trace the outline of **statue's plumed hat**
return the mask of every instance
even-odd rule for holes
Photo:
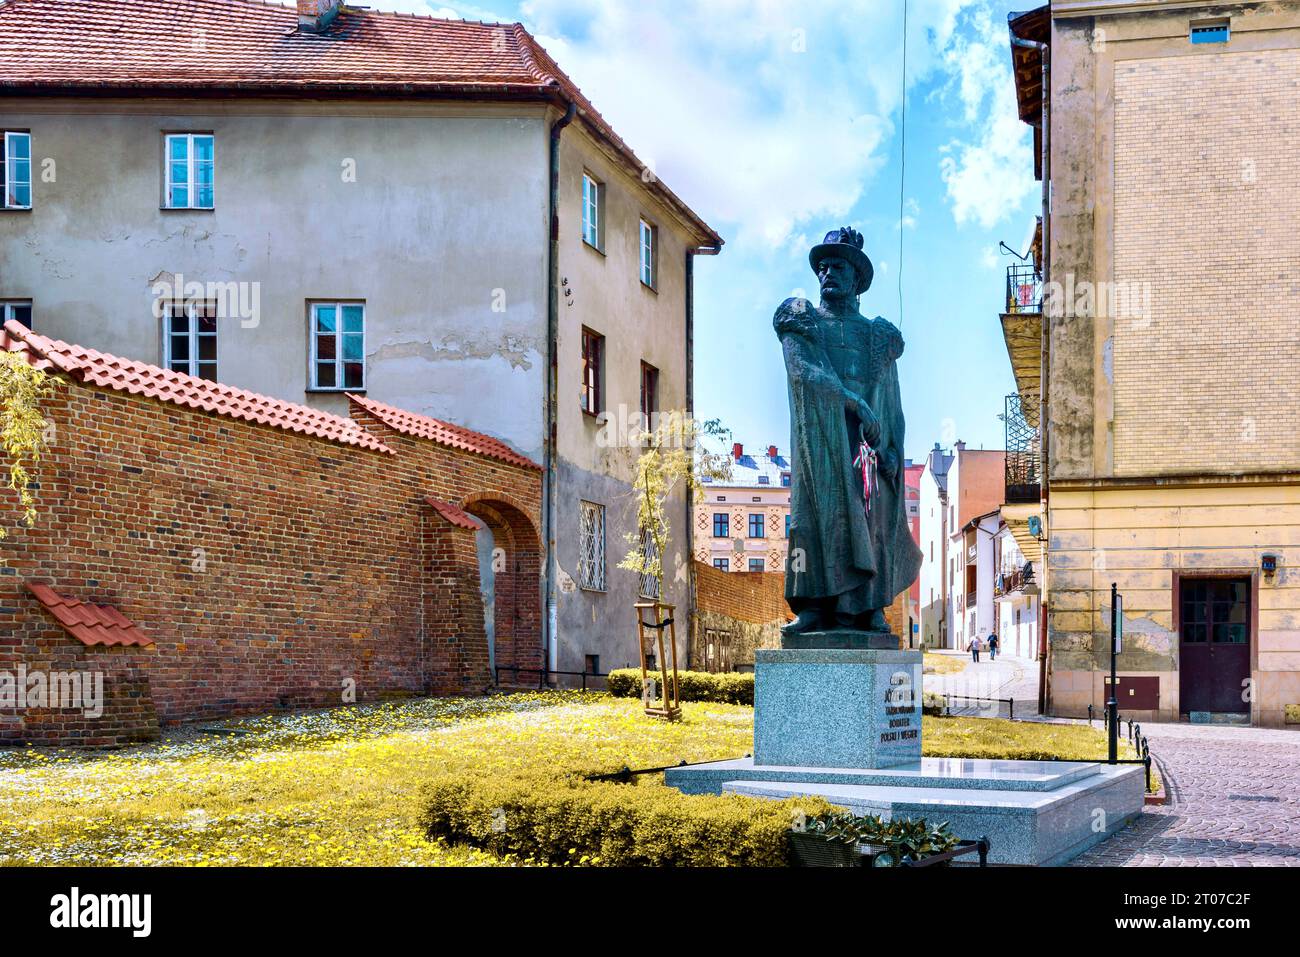
[[[809,253],[809,262],[815,273],[819,264],[824,258],[835,257],[848,261],[853,267],[857,276],[856,294],[860,295],[868,290],[873,280],[874,270],[872,263],[863,250],[864,241],[862,235],[850,227],[841,227],[826,234],[823,242],[814,246]]]

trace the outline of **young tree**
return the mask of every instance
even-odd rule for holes
[[[637,499],[637,530],[626,535],[630,549],[618,567],[633,571],[639,575],[653,577],[656,583],[656,594],[662,594],[663,559],[671,542],[671,530],[665,507],[667,502],[679,488],[688,488],[695,494],[701,494],[703,479],[725,480],[730,477],[729,459],[727,455],[709,452],[699,441],[701,436],[719,437],[729,434],[716,419],[699,423],[681,410],[661,413],[652,427],[641,431],[634,438],[642,450],[637,460],[633,492]]]
[[[22,353],[0,351],[0,442],[8,469],[7,486],[17,495],[23,525],[32,526],[37,518],[36,498],[32,490],[32,471],[36,468],[47,445],[46,431],[49,426],[40,409],[41,401],[51,394],[58,380],[30,365]],[[6,529],[0,525],[0,540],[6,536]]]

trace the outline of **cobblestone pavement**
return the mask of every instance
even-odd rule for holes
[[[1038,662],[1009,655],[1000,655],[992,661],[984,651],[978,663],[973,662],[969,653],[943,650],[932,653],[959,658],[966,666],[962,672],[944,675],[930,674],[924,677],[925,691],[975,698],[1015,699],[1014,713],[1017,718],[1030,718],[1036,713],[1038,690]],[[961,698],[956,698],[950,703],[954,714],[979,713],[985,716],[1008,716],[1007,705],[998,705],[996,714],[988,711],[976,702],[966,702]]]
[[[1300,731],[1190,724],[1146,724],[1142,726],[1169,796],[1168,805],[1147,807],[1138,821],[1070,863],[1074,866],[1300,866]]]

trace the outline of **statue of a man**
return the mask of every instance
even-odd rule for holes
[[[782,629],[788,644],[811,632],[890,632],[883,611],[915,580],[922,560],[907,523],[903,467],[904,425],[896,363],[905,346],[899,330],[883,318],[866,319],[859,312],[859,296],[870,287],[874,271],[858,232],[847,227],[828,233],[810,252],[809,261],[820,282],[821,302],[815,307],[804,299],[788,299],[776,310],[774,325],[783,349],[788,379],[792,438],[791,521],[785,595],[797,618]]]

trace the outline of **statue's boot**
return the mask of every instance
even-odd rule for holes
[[[842,627],[851,628],[862,631],[889,632],[890,628],[884,614],[884,609],[877,609],[857,615],[838,615]]]
[[[794,635],[823,629],[824,617],[821,608],[809,607],[799,612],[795,620],[782,626],[781,631],[783,635]]]

